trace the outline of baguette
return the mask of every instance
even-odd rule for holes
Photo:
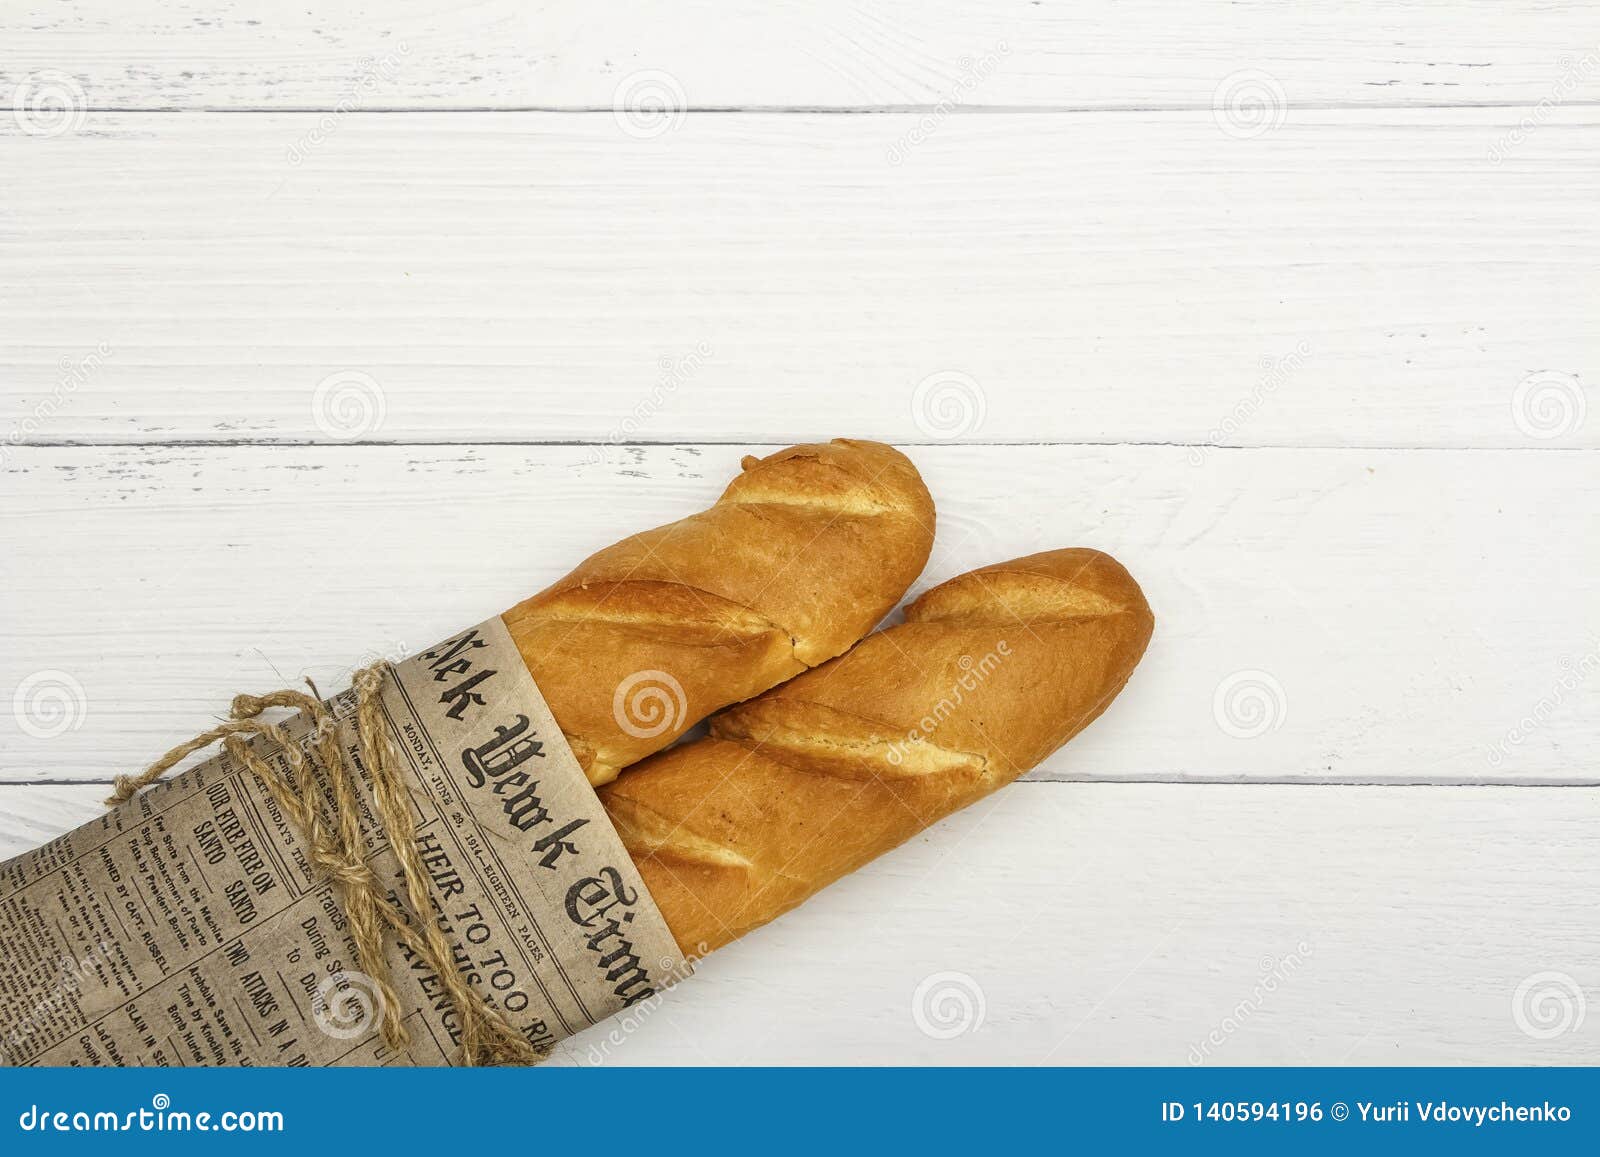
[[[1095,550],[1073,549],[1042,553],[970,572],[927,591],[907,608],[905,623],[871,636],[848,653],[712,720],[711,736],[656,755],[598,793],[681,948],[696,955],[715,949],[786,912],[831,882],[1028,771],[1099,715],[1125,684],[1152,634],[1153,618],[1139,587],[1118,562]]]
[[[672,743],[697,721],[728,705],[749,698],[845,651],[889,612],[923,568],[932,547],[933,505],[915,467],[900,452],[877,442],[839,440],[743,459],[743,471],[709,510],[631,537],[593,555],[564,578],[502,616],[541,692],[592,784],[608,783],[626,766]]]

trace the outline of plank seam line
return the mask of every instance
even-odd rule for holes
[[[687,114],[718,115],[860,116],[919,114],[938,111],[943,115],[1050,115],[1071,114],[1212,113],[1212,103],[1044,105],[953,105],[935,102],[918,104],[846,105],[689,105],[682,111]],[[616,115],[612,105],[468,105],[435,107],[407,105],[367,107],[356,109],[317,105],[275,106],[126,106],[90,104],[85,113],[155,115],[188,114],[258,115],[263,114],[360,116],[364,115],[483,114]],[[1289,101],[1286,112],[1529,109],[1541,107],[1542,101],[1518,100],[1429,102]],[[1600,99],[1575,99],[1558,102],[1561,108],[1600,108]]]
[[[219,449],[298,448],[322,449],[419,448],[605,448],[613,450],[654,448],[745,447],[788,447],[796,442],[729,438],[613,442],[585,439],[373,440],[344,440],[280,438],[134,440],[34,439],[11,443],[13,449]],[[1161,440],[918,440],[892,439],[892,446],[927,448],[958,447],[985,448],[1073,448],[1077,447],[1198,449],[1223,452],[1286,451],[1411,452],[1470,453],[1484,452],[1595,453],[1600,446],[1568,446],[1544,444],[1426,445],[1396,443],[1266,443],[1249,445]]]

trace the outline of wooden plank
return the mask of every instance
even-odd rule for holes
[[[1209,113],[952,117],[892,165],[917,118],[705,115],[654,141],[627,140],[607,116],[346,116],[313,148],[302,116],[103,115],[92,132],[56,139],[0,137],[6,214],[0,239],[0,440],[747,441],[853,432],[907,443],[949,440],[1339,445],[1561,447],[1600,445],[1591,399],[1599,374],[1600,110],[1562,109],[1498,163],[1489,157],[1518,115],[1506,110],[1316,112],[1252,141],[1221,136]]]
[[[1154,643],[1126,695],[1040,773],[1051,778],[1594,783],[1593,721],[1600,709],[1600,611],[1590,586],[1600,477],[1595,453],[1219,450],[1198,460],[1174,447],[922,447],[911,450],[941,508],[936,554],[917,589],[979,565],[1063,545],[1094,545],[1121,557],[1143,584],[1159,619]],[[366,655],[417,650],[542,588],[600,545],[707,505],[735,473],[743,446],[628,447],[606,461],[593,447],[388,447],[32,448],[13,451],[1,513],[0,701],[21,696],[21,710],[0,713],[0,781],[102,779],[134,768],[205,727],[235,691],[275,689],[309,674],[331,689]],[[73,706],[69,725],[48,714],[57,698]]]
[[[1336,4],[1186,3],[1181,0],[1084,0],[1068,5],[972,0],[835,0],[798,5],[739,6],[694,0],[669,6],[629,0],[598,6],[578,0],[529,7],[506,0],[445,7],[416,0],[324,10],[282,0],[105,0],[67,5],[38,1],[11,6],[0,90],[46,69],[71,75],[87,103],[100,108],[511,107],[612,108],[618,93],[646,88],[695,107],[867,107],[954,102],[966,106],[1209,106],[1224,77],[1260,73],[1264,90],[1296,103],[1426,104],[1596,98],[1600,67],[1583,63],[1600,45],[1600,18],[1591,4],[1510,0],[1492,5],[1364,0]]]
[[[621,1030],[618,1044],[596,1029],[569,1042],[557,1063],[662,1064],[1593,1064],[1599,1062],[1600,936],[1591,901],[1600,885],[1600,792],[1592,789],[1441,788],[1017,784],[825,891],[802,909],[703,961],[698,975]],[[0,858],[98,814],[100,788],[0,788]]]

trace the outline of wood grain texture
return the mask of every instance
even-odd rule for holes
[[[1600,1017],[1541,1039],[1518,1026],[1518,987],[1542,975],[1600,1001],[1600,824],[1593,722],[1600,710],[1600,614],[1593,597],[1600,363],[1600,6],[1583,2],[850,0],[794,4],[393,3],[316,9],[279,0],[22,2],[8,7],[0,98],[0,858],[98,815],[104,780],[206,726],[233,690],[341,680],[365,657],[403,653],[521,598],[622,533],[696,510],[720,490],[746,447],[849,433],[909,444],[940,505],[940,540],[920,589],[977,564],[1062,544],[1096,545],[1130,565],[1158,614],[1151,652],[1112,711],[1033,777],[945,823],[721,954],[617,1045],[597,1031],[571,1043],[563,1063],[1600,1063]],[[944,1040],[919,1030],[913,1002],[940,972],[947,993],[983,999],[984,1022]],[[1293,974],[1267,994],[1262,977],[1293,956]]]
[[[1563,108],[1495,161],[1520,114],[1508,109],[1309,112],[1254,140],[1226,136],[1208,113],[950,116],[915,145],[919,116],[698,115],[656,140],[630,139],[607,115],[345,115],[313,144],[306,116],[103,114],[76,136],[0,136],[0,263],[0,440],[18,441],[753,441],[822,439],[841,431],[902,443],[946,440],[1561,448],[1600,445],[1593,393],[1599,376],[1600,110]]]
[[[1068,4],[1005,0],[837,0],[740,6],[697,0],[666,6],[635,0],[599,4],[573,0],[531,6],[503,0],[445,7],[417,0],[316,9],[284,0],[122,0],[114,7],[34,1],[15,4],[0,91],[43,69],[73,75],[90,103],[101,108],[325,108],[356,100],[372,107],[496,108],[511,107],[611,108],[619,88],[642,72],[663,73],[671,91],[695,107],[879,107],[956,100],[970,106],[1103,107],[1209,105],[1221,79],[1247,67],[1270,75],[1288,99],[1301,103],[1425,104],[1542,100],[1572,71],[1574,95],[1593,100],[1600,77],[1575,65],[1600,45],[1600,18],[1591,4],[1518,1],[1470,6],[1424,0],[1300,4],[1089,0]]]
[[[1156,614],[1156,637],[1130,685],[1105,716],[1045,765],[1045,778],[1594,783],[1593,720],[1600,709],[1600,610],[1592,596],[1593,520],[1600,484],[1596,453],[1216,450],[1198,461],[1181,447],[916,447],[910,451],[940,509],[934,557],[914,592],[979,565],[1065,545],[1093,546],[1119,557],[1141,584]],[[332,688],[365,656],[410,653],[541,588],[620,533],[668,521],[707,504],[736,472],[742,447],[590,447],[34,447],[11,452],[1,510],[0,701],[24,704],[0,715],[0,779],[13,782],[99,778],[130,770],[205,727],[235,691],[275,689],[306,673]],[[65,728],[48,715],[53,671],[81,686],[83,705]]]
[[[556,1063],[663,1064],[1591,1064],[1599,1062],[1600,936],[1591,901],[1600,885],[1600,790],[1576,789],[1076,785],[1019,783],[830,888],[800,909],[703,962],[697,975],[631,1024],[618,1020],[568,1041]],[[0,788],[0,857],[12,855],[97,814],[100,788]],[[1544,988],[1571,983],[1591,1005],[1582,1025],[1537,1039],[1518,1027],[1516,992],[1527,978],[1552,973]],[[922,1032],[913,1013],[919,985],[947,996],[923,1021],[959,1030],[958,993],[983,1006],[982,1022],[942,1040]],[[1563,1022],[1537,1020],[1525,994],[1523,1022],[1549,1033]]]

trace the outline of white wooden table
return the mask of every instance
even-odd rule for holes
[[[905,446],[939,501],[939,547],[918,588],[986,562],[1068,544],[1111,550],[1140,578],[1159,616],[1156,640],[1127,692],[1091,730],[1030,777],[724,952],[604,1059],[612,1063],[1407,1063],[1600,1061],[1600,604],[1600,397],[1600,6],[1590,3],[845,2],[304,5],[280,0],[23,0],[4,9],[0,89],[0,283],[0,630],[0,854],[14,854],[94,815],[108,779],[205,726],[230,693],[342,670],[362,653],[427,642],[536,590],[600,544],[708,503],[750,449],[849,433]],[[601,1060],[581,1036],[563,1059]]]

